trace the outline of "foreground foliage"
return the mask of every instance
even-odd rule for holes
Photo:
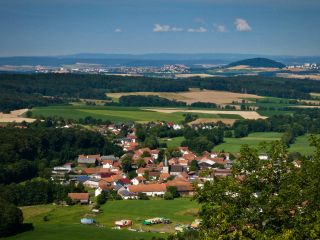
[[[279,142],[272,143],[266,150],[270,160],[260,161],[256,150],[245,146],[241,149],[241,156],[233,168],[233,176],[206,183],[203,189],[199,189],[196,198],[201,205],[200,214],[203,220],[200,239],[318,239],[320,234],[320,139],[312,137],[311,143],[318,148],[312,159],[303,159],[294,163],[287,160],[287,148]]]

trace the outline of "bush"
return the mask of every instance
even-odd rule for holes
[[[142,193],[139,193],[138,195],[138,199],[141,200],[149,200],[149,198],[146,194]]]
[[[14,205],[2,199],[0,199],[0,236],[3,237],[12,235],[18,232],[22,226],[23,220],[23,214],[21,210]]]
[[[167,191],[166,193],[165,191],[164,198],[166,200],[173,200],[174,198],[171,192]]]
[[[167,188],[167,192],[170,192],[172,194],[173,198],[177,198],[181,196],[180,195],[178,191],[177,187],[173,186],[168,186]]]

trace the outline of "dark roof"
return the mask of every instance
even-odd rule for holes
[[[101,178],[108,178],[114,175],[117,175],[113,172],[109,172],[107,173],[100,173]]]
[[[184,171],[184,167],[180,165],[173,165],[171,166],[170,167],[170,172],[183,172]]]
[[[118,158],[113,155],[108,155],[106,156],[101,156],[101,160],[111,160],[116,161]]]
[[[149,172],[148,175],[151,177],[159,177],[161,173],[156,171],[151,171],[153,172]]]
[[[124,196],[129,196],[127,197],[132,196],[137,195],[135,194],[130,192],[126,189],[120,189],[118,192],[119,195]]]
[[[70,176],[72,180],[73,179],[79,182],[84,182],[88,180],[89,178],[90,180],[90,177],[86,175],[73,175],[75,176]]]
[[[78,158],[78,163],[92,164],[96,163],[96,161],[100,160],[100,155],[79,155]]]

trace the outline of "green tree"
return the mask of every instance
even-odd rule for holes
[[[174,198],[171,192],[167,191],[166,193],[165,191],[164,198],[166,200],[173,200]]]
[[[198,171],[199,170],[198,161],[196,160],[192,160],[190,164],[190,166],[189,170],[192,171]]]
[[[132,158],[129,156],[128,155],[124,156],[121,160],[121,167],[123,171],[127,173],[131,171],[132,167]]]
[[[141,159],[138,159],[137,164],[138,168],[143,167],[146,165],[145,160],[143,158],[139,158]]]
[[[146,137],[144,142],[144,146],[149,148],[151,149],[155,149],[159,147],[159,143],[157,137],[156,137],[153,135]]]
[[[108,198],[108,193],[106,191],[102,191],[100,195],[97,196],[97,204],[101,205],[105,204]]]
[[[0,236],[2,237],[9,236],[16,233],[21,229],[23,221],[23,215],[21,210],[12,204],[0,198]]]
[[[206,182],[203,188],[197,191],[196,198],[201,206],[200,215],[203,220],[201,230],[201,239],[317,239],[320,234],[320,205],[319,201],[320,191],[320,139],[313,138],[312,143],[317,149],[316,153],[312,159],[301,161],[301,167],[297,167],[287,160],[287,147],[279,142],[271,143],[265,150],[269,158],[263,161],[259,159],[258,150],[243,146],[241,150],[241,156],[235,163],[233,170],[233,177],[219,178],[212,182]]]
[[[177,187],[173,186],[168,186],[167,188],[167,192],[170,192],[172,194],[173,198],[177,198],[181,196],[180,195],[178,191]]]

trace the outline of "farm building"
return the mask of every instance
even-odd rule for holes
[[[142,193],[146,194],[148,196],[158,196],[163,195],[166,191],[166,184],[153,183],[151,184],[141,184],[128,186],[128,191],[135,194]]]
[[[74,202],[80,202],[82,204],[88,204],[89,202],[89,197],[90,199],[89,193],[68,193],[68,197]]]

